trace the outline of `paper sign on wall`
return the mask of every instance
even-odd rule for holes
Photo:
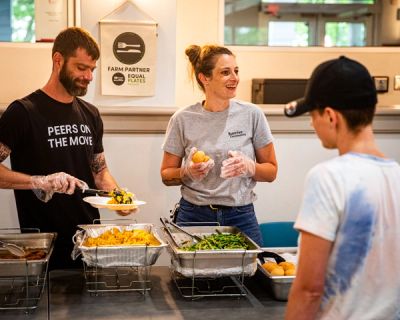
[[[59,32],[66,28],[68,23],[68,5],[67,0],[51,0],[47,1],[39,0],[34,0],[35,14],[35,36],[37,42],[53,41],[55,39]]]
[[[101,94],[106,95],[131,96],[152,96],[155,92],[156,68],[157,46],[157,24],[152,22],[111,21],[100,21],[101,66]]]

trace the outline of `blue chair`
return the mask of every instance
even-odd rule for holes
[[[293,228],[294,222],[292,221],[282,221],[278,222],[268,222],[259,224],[262,235],[263,241],[263,247],[297,247],[299,243],[297,243],[299,232]]]

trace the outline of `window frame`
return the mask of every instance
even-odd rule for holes
[[[327,16],[323,16],[321,13],[312,15],[311,13],[308,17],[303,17],[299,14],[286,14],[282,17],[278,18],[271,15],[266,15],[260,10],[258,17],[258,25],[266,28],[267,24],[271,21],[306,21],[309,25],[309,43],[308,47],[324,47],[325,27],[326,22],[364,22],[366,34],[365,39],[366,44],[362,47],[377,46],[374,44],[377,37],[380,24],[379,23],[379,14],[381,10],[381,4],[377,1],[373,4],[368,4],[370,7],[370,11],[374,13],[367,17],[350,18],[346,17],[340,18],[335,18]],[[225,43],[225,0],[219,0],[220,13],[222,13],[220,37],[221,41],[226,45],[231,46],[267,47],[279,47],[277,46],[268,46],[268,30],[267,28],[267,38],[264,44],[234,44],[236,43],[229,44]],[[355,8],[359,8],[358,4],[345,4]],[[348,46],[342,46],[348,48],[357,46],[352,45]],[[284,46],[287,47],[303,47],[301,46]],[[231,39],[235,39],[234,35]],[[309,6],[311,4],[305,4]]]

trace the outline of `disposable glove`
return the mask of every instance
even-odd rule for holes
[[[139,212],[139,208],[138,207],[130,210],[118,210],[116,211],[118,215],[123,216],[127,216],[131,214],[135,214]]]
[[[45,176],[31,176],[31,184],[33,191],[37,197],[39,199],[44,202],[48,202],[52,197],[54,193],[58,193],[73,194],[77,186],[81,189],[87,189],[88,185],[83,181],[76,178],[66,173],[62,172],[52,174]]]
[[[208,161],[195,163],[191,160],[195,152],[197,152],[197,148],[193,147],[190,152],[189,155],[181,167],[180,174],[180,178],[183,179],[187,177],[188,178],[194,181],[199,181],[203,180],[214,166],[214,160],[210,158]]]
[[[229,158],[223,161],[222,164],[220,177],[225,179],[229,178],[238,177],[253,177],[255,173],[255,161],[251,159],[239,151],[229,151],[228,154]]]

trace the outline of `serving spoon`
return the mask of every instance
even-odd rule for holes
[[[0,246],[5,249],[9,251],[12,254],[18,257],[22,257],[26,255],[26,253],[24,249],[22,247],[12,243],[2,241],[1,239],[0,241]]]

